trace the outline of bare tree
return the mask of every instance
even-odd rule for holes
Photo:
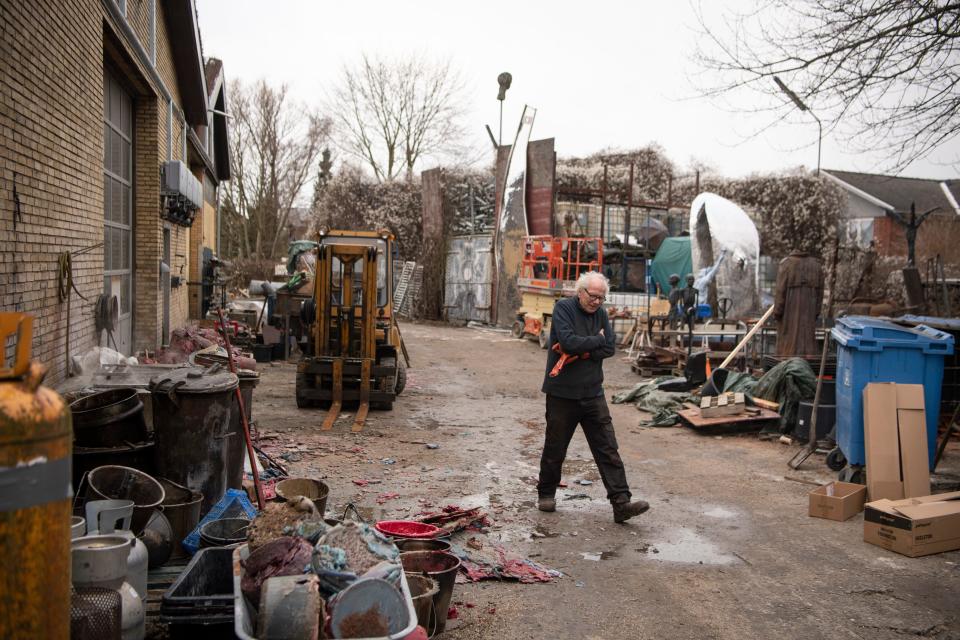
[[[231,87],[231,116],[230,141],[233,177],[227,184],[221,210],[227,225],[227,237],[232,249],[231,255],[242,258],[275,258],[283,248],[281,242],[287,232],[288,219],[313,171],[316,161],[329,137],[330,121],[315,111],[293,102],[288,97],[286,85],[275,89],[262,80],[248,87],[236,80]]]
[[[337,125],[338,142],[345,152],[357,158],[372,170],[378,181],[390,181],[402,175],[412,178],[415,165],[426,156],[458,156],[464,152],[465,128],[462,123],[465,102],[463,80],[448,62],[433,62],[418,54],[387,62],[382,58],[365,54],[357,65],[343,67],[339,81],[330,94],[329,106]]]
[[[898,170],[955,139],[960,131],[960,54],[960,3],[937,0],[871,0],[856,2],[845,0],[758,0],[756,10],[742,14],[725,14],[722,27],[710,26],[701,8],[698,12],[703,36],[696,55],[708,84],[705,94],[730,96],[743,86],[777,96],[776,120],[794,107],[772,80],[779,76],[825,123],[858,150],[882,150]]]

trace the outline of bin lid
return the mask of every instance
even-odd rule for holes
[[[214,365],[208,368],[194,367],[184,367],[162,374],[150,380],[150,391],[162,393],[205,394],[214,394],[230,391],[236,388],[239,383],[237,376],[218,365]]]
[[[881,351],[887,348],[898,348],[919,349],[928,354],[949,355],[953,353],[954,339],[950,334],[922,324],[914,327],[901,326],[883,319],[866,316],[845,316],[837,319],[832,332],[833,339],[843,346],[862,351]]]

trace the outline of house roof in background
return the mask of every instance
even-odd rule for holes
[[[956,180],[941,181],[930,179],[911,178],[825,169],[825,172],[850,186],[892,206],[896,212],[909,213],[912,203],[915,203],[917,213],[922,213],[938,206],[938,213],[958,213],[957,201],[960,201],[960,181]],[[947,195],[945,190],[950,192],[952,199]]]
[[[226,83],[224,79],[223,64],[221,60],[216,58],[210,58],[205,61],[204,74],[207,96],[207,102],[210,110],[210,125],[214,130],[214,148],[208,151],[213,158],[216,171],[216,180],[221,181],[229,180],[231,176],[228,130],[229,125],[226,115]]]

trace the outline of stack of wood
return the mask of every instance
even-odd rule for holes
[[[702,396],[700,404],[700,416],[704,418],[712,418],[743,414],[746,409],[744,393],[737,393],[731,392],[722,394],[718,396]]]

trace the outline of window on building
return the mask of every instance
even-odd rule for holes
[[[874,240],[874,226],[875,218],[856,218],[844,220],[842,228],[844,244],[847,246],[852,246],[864,248],[869,248]]]

